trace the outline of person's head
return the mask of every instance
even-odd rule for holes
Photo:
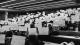
[[[6,22],[3,24],[8,25],[8,22]]]

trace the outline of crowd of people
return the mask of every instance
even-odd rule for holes
[[[37,14],[34,13],[26,13],[26,15],[21,15],[16,17],[13,17],[13,18],[9,18],[7,20],[2,20],[0,21],[0,31],[10,31],[11,30],[27,31],[27,30],[38,30],[39,32],[42,31],[42,32],[45,32],[44,30],[48,31],[49,30],[49,25],[53,26],[53,27],[65,27],[67,25],[67,23],[69,23],[69,22],[73,24],[80,21],[80,8],[73,8],[73,9],[72,8],[66,9],[66,10],[58,10],[56,12],[52,12],[53,13],[45,14],[45,11],[42,12],[37,12]],[[68,22],[66,23],[66,22]]]

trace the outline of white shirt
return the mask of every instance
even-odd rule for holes
[[[6,26],[2,26],[2,31],[10,31],[9,28],[11,27],[7,25]]]

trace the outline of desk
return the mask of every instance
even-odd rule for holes
[[[60,35],[52,35],[50,40],[53,40],[51,41],[58,43],[67,42],[70,43],[68,42],[73,42],[77,45],[80,45],[80,37],[72,36]]]

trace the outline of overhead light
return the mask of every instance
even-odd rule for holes
[[[8,3],[13,1],[17,1],[15,0],[9,0],[11,1],[7,1],[0,3],[1,4]]]
[[[13,4],[11,5],[0,6],[3,7],[14,7],[12,8],[16,7],[25,6],[25,5],[36,4],[34,3],[27,4],[23,3],[25,4],[17,3],[16,4],[16,5]],[[59,1],[57,2],[52,2],[55,3],[64,2],[66,1]],[[35,2],[38,3],[45,2],[47,1],[42,1],[40,2]],[[21,5],[17,5],[18,4],[22,4]]]
[[[17,8],[15,9],[26,10],[34,10],[37,9],[35,10],[44,9],[47,7],[47,9],[54,8],[62,7],[75,5],[76,4],[69,4],[71,5],[67,4],[63,5],[65,4],[59,4],[57,5],[53,5],[45,6],[41,7],[43,6],[39,7],[29,7],[21,8]]]
[[[17,9],[25,10],[29,10],[40,9],[45,9],[46,7],[49,8],[55,8],[62,7],[75,5],[75,3],[73,2],[68,2],[70,3],[65,3],[52,5],[43,6],[39,5],[35,6],[31,6],[27,7],[26,5],[26,7],[14,8]]]
[[[47,5],[53,5],[51,4],[58,5],[59,5],[59,3],[56,3],[52,2],[54,3],[50,3],[44,4],[36,5],[30,6],[20,7],[22,10],[22,8],[33,7],[37,7],[38,6],[39,7]],[[60,4],[74,4],[74,2],[68,2],[66,3],[62,2],[64,3],[61,2]],[[18,9],[20,8],[15,8]],[[13,8],[14,8],[14,7],[13,6]]]
[[[25,1],[18,3],[8,5],[0,6],[2,7],[6,7],[16,5],[27,3],[33,1],[34,1],[36,0],[33,0],[29,1]]]
[[[7,7],[10,8],[14,8],[12,7]]]

